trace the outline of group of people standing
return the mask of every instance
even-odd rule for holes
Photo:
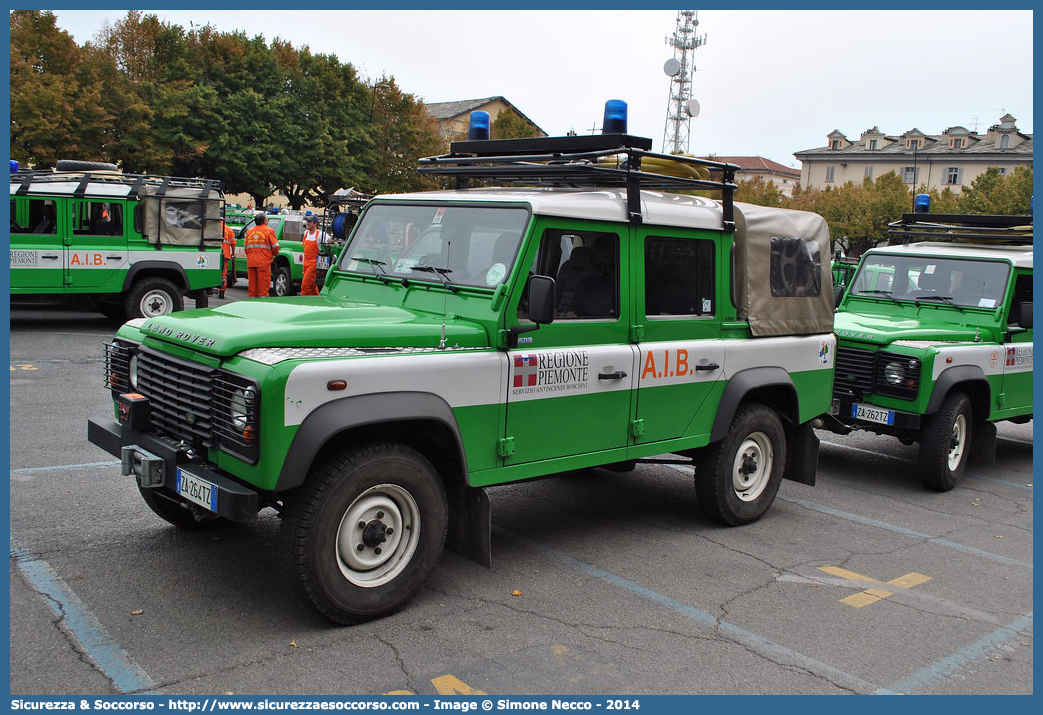
[[[253,226],[246,231],[244,238],[244,250],[247,264],[248,284],[248,298],[267,297],[271,281],[271,264],[280,249],[276,233],[268,224],[267,214],[259,212],[255,217]],[[320,228],[317,215],[310,214],[305,217],[305,231],[302,238],[303,250],[303,275],[300,292],[301,296],[318,295],[316,280],[317,262],[320,244],[325,240]],[[223,298],[230,278],[234,281],[234,261],[236,238],[232,229],[225,224],[222,251],[225,263],[222,273],[222,285],[218,296]]]

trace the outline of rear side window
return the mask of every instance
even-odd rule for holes
[[[821,295],[821,263],[819,247],[815,241],[807,240],[797,237],[771,237],[770,289],[772,297],[815,297]]]
[[[645,313],[651,317],[713,315],[715,288],[714,245],[710,240],[654,236],[648,236],[645,241]]]

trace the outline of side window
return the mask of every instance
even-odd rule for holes
[[[1020,305],[1023,303],[1032,303],[1033,283],[1031,274],[1021,274],[1016,277],[1012,293],[1009,310],[1009,322],[1012,323],[1016,322],[1020,313]]]
[[[771,237],[770,289],[772,297],[813,297],[821,294],[821,262],[817,243],[797,237]]]
[[[11,232],[52,235],[56,234],[57,226],[57,215],[56,204],[55,200],[30,198],[23,207],[25,210],[23,214],[16,211],[16,200],[11,199]]]
[[[532,268],[532,273],[553,277],[556,282],[556,307],[555,320],[616,319],[620,312],[620,272],[619,235],[612,233],[593,231],[578,231],[555,229],[546,229],[541,237],[539,250]],[[519,318],[527,318],[527,301],[524,296],[519,306]]]
[[[73,208],[73,235],[84,235],[123,236],[123,213],[121,204],[88,200],[74,200],[72,204]]]
[[[654,236],[648,236],[645,241],[645,312],[647,316],[697,316],[714,314],[715,279],[714,244],[710,240]]]

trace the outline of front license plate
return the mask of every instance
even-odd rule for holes
[[[188,500],[213,512],[217,513],[217,499],[218,491],[215,485],[178,467],[177,471],[176,492]]]
[[[317,269],[328,269],[330,265],[330,258],[326,256],[321,256],[317,258]]]
[[[894,411],[875,407],[870,405],[856,403],[852,405],[851,416],[855,418],[876,423],[890,425],[894,425]]]

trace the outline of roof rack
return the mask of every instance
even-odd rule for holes
[[[628,219],[633,223],[642,223],[640,190],[721,190],[724,230],[734,230],[733,198],[737,165],[684,156],[653,153],[651,139],[623,134],[460,141],[451,143],[450,154],[419,159],[419,173],[455,177],[459,189],[467,188],[474,179],[563,187],[626,187]],[[672,161],[682,165],[704,167],[719,175],[720,179],[680,177],[641,170],[641,161],[646,158]],[[626,155],[614,164],[598,163],[599,158]]]
[[[163,196],[168,189],[199,188],[201,199],[211,199],[211,192],[216,192],[216,199],[223,199],[223,186],[221,180],[151,175],[127,174],[121,172],[105,171],[56,171],[52,169],[43,170],[21,170],[11,174],[11,182],[20,184],[15,194],[22,195],[27,194],[31,185],[64,182],[79,182],[72,195],[78,197],[86,195],[88,184],[113,184],[130,186],[127,199],[137,199],[141,187],[146,185],[160,187],[153,195]]]
[[[888,233],[892,238],[889,245],[904,244],[916,240],[954,241],[958,240],[1025,245],[1032,245],[1032,216],[911,213],[902,215],[901,220],[888,224]]]

